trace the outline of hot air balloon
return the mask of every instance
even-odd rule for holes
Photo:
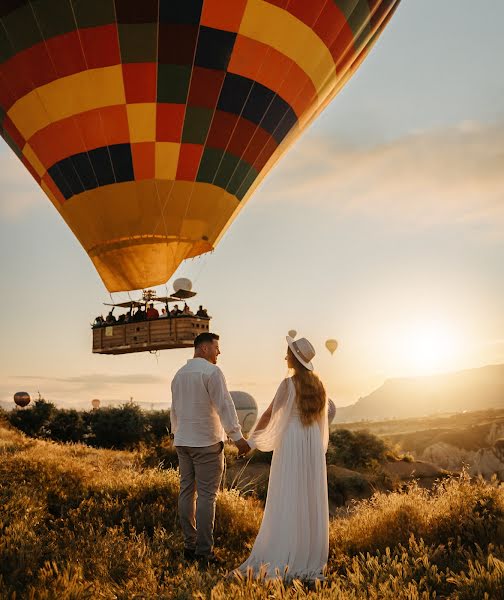
[[[173,286],[175,292],[177,292],[181,290],[190,292],[192,289],[192,283],[189,279],[185,278],[179,278],[174,281]]]
[[[338,344],[337,340],[333,339],[328,339],[325,343],[325,345],[329,352],[330,352],[332,356],[336,350],[338,346]]]
[[[243,433],[248,433],[254,425],[258,414],[258,407],[254,398],[249,393],[238,391],[231,391],[230,394],[236,409],[239,420]]]
[[[31,400],[30,396],[27,392],[19,391],[21,392],[16,392],[14,395],[14,401],[17,406],[21,408],[27,407]]]
[[[297,334],[297,331],[295,330],[290,330],[289,329],[288,334],[291,338],[295,338]]]
[[[95,411],[96,410],[100,407],[100,399],[94,399],[91,401],[92,407]]]
[[[46,0],[38,2],[12,1],[0,5],[0,130],[4,139],[25,165],[85,249],[109,292],[143,289],[166,282],[184,260],[213,250],[248,198],[283,153],[341,89],[362,62],[394,12],[400,0],[298,0],[292,3],[281,0]]]

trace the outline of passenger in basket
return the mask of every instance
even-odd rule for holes
[[[152,302],[147,310],[147,311],[146,315],[148,320],[158,319],[159,317],[159,313],[157,309],[155,308],[153,303]]]

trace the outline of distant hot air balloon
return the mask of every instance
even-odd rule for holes
[[[249,393],[238,391],[231,391],[230,394],[233,400],[242,430],[244,433],[248,433],[254,425],[258,414],[258,407],[254,398]]]
[[[291,338],[295,338],[297,334],[297,331],[295,330],[290,330],[289,329],[288,334]]]
[[[27,407],[31,400],[29,393],[21,391],[14,394],[14,401],[16,405],[22,408]]]
[[[91,402],[92,406],[94,410],[98,409],[100,406],[100,399],[93,399]]]
[[[257,186],[290,145],[339,92],[365,58],[393,14],[400,0],[297,0],[293,2],[254,0],[119,0],[49,0],[28,2],[11,0],[0,4],[0,133],[33,176],[82,245],[110,293],[145,288],[166,282],[184,260],[212,250]]]
[[[328,339],[325,343],[326,348],[328,349],[331,354],[332,356],[336,350],[338,346],[338,341],[334,339]]]
[[[191,291],[192,289],[192,283],[189,279],[185,278],[179,278],[174,281],[173,286],[175,292],[180,291],[178,290]]]

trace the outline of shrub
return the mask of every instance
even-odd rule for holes
[[[56,410],[51,420],[47,425],[47,433],[50,438],[56,441],[63,442],[79,442],[83,441],[86,431],[85,423],[81,413],[73,409],[68,410]]]
[[[93,445],[104,448],[113,448],[120,449],[133,448],[139,444],[145,437],[147,426],[145,418],[143,413],[139,406],[131,402],[118,407],[111,407],[103,408],[91,412],[89,418],[91,429],[93,436],[90,441]]]
[[[56,411],[55,405],[39,397],[32,406],[22,410],[13,410],[7,415],[11,424],[23,432],[33,437],[48,437],[48,430],[50,422]]]
[[[378,437],[365,430],[353,431],[342,429],[338,429],[330,433],[330,445],[327,459],[329,464],[336,464],[350,469],[369,468],[375,462],[384,462],[388,448],[385,442]]]
[[[150,443],[159,443],[164,437],[169,437],[171,426],[169,411],[159,410],[161,411],[152,411],[144,413],[146,424],[146,426],[148,433],[145,440]]]

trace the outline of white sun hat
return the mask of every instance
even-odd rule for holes
[[[289,347],[296,358],[301,364],[309,370],[313,372],[313,365],[311,362],[315,355],[315,350],[311,343],[305,338],[301,338],[296,340],[289,336],[285,336]]]

